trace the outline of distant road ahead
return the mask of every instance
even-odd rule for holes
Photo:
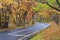
[[[50,24],[48,23],[42,23],[36,22],[35,24],[26,28],[20,28],[22,29],[18,28],[13,30],[7,30],[3,32],[0,32],[0,40],[28,40],[26,39],[34,35],[38,32],[39,32],[44,29],[50,26]]]

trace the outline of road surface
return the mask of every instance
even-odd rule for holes
[[[7,30],[3,32],[0,32],[0,40],[28,40],[26,39],[32,36],[38,32],[50,26],[50,24],[48,23],[42,23],[36,22],[35,24],[26,28],[19,28],[11,30]]]

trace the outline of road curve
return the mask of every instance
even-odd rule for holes
[[[50,24],[48,23],[44,23],[36,22],[35,24],[26,28],[19,28],[11,30],[7,30],[3,32],[0,32],[0,40],[28,40],[26,39],[32,36],[38,32],[50,26]]]

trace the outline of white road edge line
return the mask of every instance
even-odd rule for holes
[[[14,34],[20,32],[27,30],[33,29],[33,27],[31,28],[25,29],[23,30],[10,33],[7,35],[19,36],[25,36],[17,40],[21,40],[27,37],[40,31],[40,30],[32,33],[28,35],[22,35]],[[48,26],[50,25],[49,23]],[[42,26],[43,26],[43,25],[42,24]]]
[[[15,32],[9,33],[7,34],[10,35],[20,32],[31,29],[33,29],[33,27],[31,28],[25,29],[20,31],[20,30]]]
[[[34,32],[26,36],[19,39],[17,40],[21,40],[27,37],[40,31],[41,30]]]
[[[31,28],[25,29],[20,31],[12,32],[13,33],[9,33],[6,35],[10,35],[20,32],[27,30],[33,29],[33,27]],[[42,23],[41,25],[43,26]]]
[[[26,35],[21,35],[15,34],[11,34],[11,36],[28,36]]]
[[[34,32],[26,36],[19,39],[17,40],[21,40],[31,35],[39,32],[41,30]],[[45,29],[44,27],[43,29]]]
[[[9,35],[20,32],[31,29],[34,29],[32,28],[34,27],[30,28],[18,31],[10,33],[7,34]],[[43,25],[42,24],[42,26],[43,26]]]

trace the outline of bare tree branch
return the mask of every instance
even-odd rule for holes
[[[60,5],[59,0],[56,0],[57,3],[60,8]]]
[[[46,4],[52,8],[58,11],[60,11],[60,9],[54,7],[47,2]]]

